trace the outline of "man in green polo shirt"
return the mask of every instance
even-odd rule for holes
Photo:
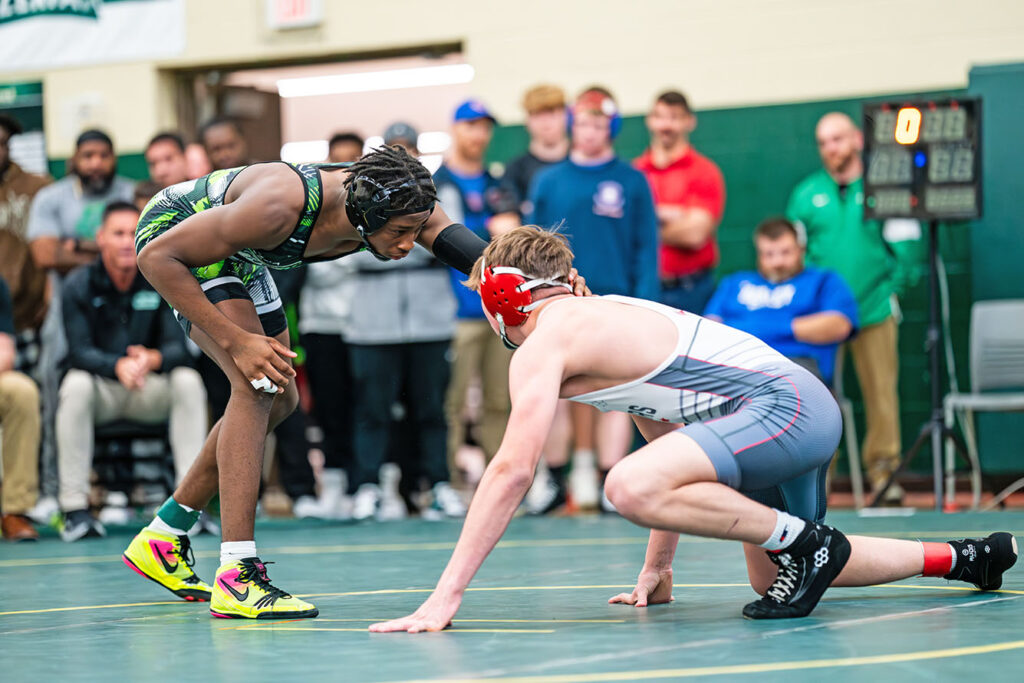
[[[863,165],[861,154],[863,140],[861,132],[847,115],[833,112],[821,117],[816,128],[816,141],[824,168],[805,178],[792,192],[786,212],[790,219],[801,224],[806,233],[807,261],[821,267],[838,271],[854,292],[861,326],[858,335],[848,343],[864,399],[867,427],[863,456],[872,490],[878,489],[898,465],[901,449],[898,393],[898,360],[897,327],[900,315],[897,298],[917,276],[920,228],[916,221],[887,221],[884,226],[879,221],[863,219]],[[887,503],[899,503],[903,491],[894,485],[887,496]]]

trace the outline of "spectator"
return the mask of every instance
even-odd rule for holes
[[[25,172],[19,165],[11,160],[9,142],[12,137],[21,133],[22,128],[19,122],[10,116],[0,114],[0,230],[10,230],[22,237],[26,235],[30,204],[38,191],[50,183],[48,178]]]
[[[319,502],[325,516],[337,519],[351,518],[351,499],[346,495],[347,473],[352,471],[355,398],[350,368],[349,347],[345,339],[354,282],[355,259],[351,258],[312,263],[305,267],[306,275],[299,300],[298,326],[306,356],[305,366],[312,402],[311,414],[322,431],[322,450],[324,454],[324,469],[321,476]]]
[[[529,201],[531,183],[538,172],[567,158],[569,150],[566,121],[566,104],[565,93],[561,88],[551,85],[538,85],[525,92],[522,103],[527,115],[526,128],[530,138],[529,146],[526,152],[508,163],[502,181],[502,186],[515,203],[521,216],[532,214],[532,206]]]
[[[35,504],[38,494],[38,466],[40,430],[39,392],[34,382],[27,376],[14,370],[16,350],[14,337],[15,331],[12,301],[6,281],[0,277],[0,429],[3,435],[0,450],[2,454],[3,482],[0,504],[2,536],[7,541],[24,541],[37,539],[39,535],[26,516]]]
[[[157,182],[150,180],[137,182],[133,195],[133,203],[142,214],[146,206],[149,202],[163,187]]]
[[[534,211],[528,221],[549,228],[565,222],[577,266],[596,295],[619,294],[648,299],[658,299],[657,244],[657,223],[650,189],[642,174],[616,156],[612,143],[621,125],[621,117],[610,93],[605,88],[591,87],[580,94],[573,106],[571,127],[572,143],[569,159],[538,173],[534,181],[531,196]],[[597,464],[603,481],[606,472],[628,452],[633,436],[632,422],[625,413],[608,412],[595,418]],[[573,457],[572,489],[579,504],[588,505],[598,501],[594,480],[594,453],[578,450]],[[585,421],[574,426],[578,445],[582,432],[589,429]]]
[[[227,117],[216,117],[202,126],[199,136],[214,171],[238,167],[250,164],[248,148],[243,132],[237,120]]]
[[[397,145],[403,147],[411,156],[419,156],[418,143],[419,135],[415,128],[407,123],[399,121],[391,124],[384,132],[383,138],[386,145]]]
[[[804,265],[804,250],[799,241],[795,225],[783,218],[771,218],[758,225],[754,234],[758,270],[735,273],[723,278],[705,309],[705,316],[746,332],[760,339],[821,378],[826,385],[831,386],[839,345],[851,337],[857,326],[857,311],[853,294],[837,272]]]
[[[489,460],[495,454],[503,436],[510,408],[507,377],[511,354],[494,334],[484,316],[479,297],[461,285],[464,275],[451,268],[450,274],[457,304],[455,336],[452,345],[451,379],[446,399],[449,466],[458,482],[458,470],[453,467],[457,451],[466,443],[467,431],[465,421],[468,387],[478,377],[482,384],[482,405],[475,438]],[[492,138],[495,119],[481,102],[471,99],[462,103],[456,110],[452,127],[452,146],[445,161],[434,175],[439,202],[452,220],[461,223],[484,239],[490,239],[488,225],[495,214],[503,212],[504,207],[494,206],[501,193],[498,182],[484,169],[484,156]]]
[[[666,91],[658,96],[646,120],[651,137],[650,148],[635,161],[635,166],[644,173],[650,185],[656,206],[660,235],[661,301],[670,306],[700,314],[715,288],[712,271],[718,260],[716,230],[721,220],[725,202],[725,187],[722,173],[714,162],[697,152],[689,142],[689,137],[696,128],[697,120],[684,95],[677,91]]]
[[[857,302],[860,331],[849,345],[863,397],[867,424],[863,452],[868,478],[873,490],[880,488],[899,465],[901,447],[898,393],[897,296],[914,278],[913,256],[920,230],[916,222],[887,222],[885,229],[876,221],[865,221],[863,217],[862,135],[848,115],[830,112],[819,120],[815,133],[819,152],[824,168],[812,174],[797,185],[789,199],[787,216],[805,230],[808,262],[837,271],[852,289]],[[899,503],[903,490],[893,485],[887,493],[887,503]]]
[[[171,311],[137,270],[134,235],[139,213],[132,203],[112,202],[105,211],[97,237],[100,253],[98,260],[70,274],[64,293],[64,318],[69,337],[76,340],[69,353],[70,369],[61,384],[57,423],[60,470],[60,503],[66,515],[62,538],[71,542],[88,535],[105,535],[102,525],[91,517],[87,509],[94,426],[121,419],[150,423],[168,422],[177,478],[183,476],[202,447],[207,428],[204,390],[197,372],[186,365],[188,359],[181,331]]]
[[[200,143],[194,142],[186,145],[185,155],[188,180],[197,179],[210,173],[213,169],[204,146]]]
[[[32,204],[27,234],[37,265],[63,274],[78,266],[91,263],[98,252],[94,239],[107,203],[116,200],[132,201],[134,182],[116,175],[116,158],[112,141],[106,133],[98,130],[87,130],[77,138],[75,153],[70,161],[70,174],[37,194]]]
[[[147,146],[144,154],[151,180],[159,186],[158,190],[189,180],[188,163],[186,156],[186,145],[181,135],[175,132],[161,132],[152,138]]]
[[[362,137],[353,132],[341,132],[332,136],[329,142],[329,148],[328,161],[332,163],[343,163],[354,162],[362,156],[365,143]]]
[[[76,141],[75,152],[69,163],[69,175],[38,192],[31,205],[27,234],[32,255],[37,265],[49,271],[52,294],[46,319],[40,331],[41,353],[36,366],[35,377],[40,386],[42,406],[41,501],[34,514],[38,520],[58,511],[56,497],[58,484],[56,442],[54,422],[63,361],[68,351],[63,325],[61,288],[62,276],[75,267],[91,263],[98,253],[94,239],[107,203],[115,200],[132,201],[134,185],[131,181],[116,174],[116,158],[113,143],[106,133],[93,129],[82,132]]]
[[[392,440],[392,406],[400,401],[408,415],[409,445],[419,456],[405,458],[404,478],[424,477],[431,492],[431,503],[422,511],[426,518],[462,517],[466,507],[451,486],[447,455],[447,433],[444,404],[449,377],[448,351],[454,329],[455,303],[446,269],[418,244],[410,255],[400,261],[380,262],[368,253],[349,257],[356,263],[346,337],[350,359],[355,423],[359,426],[353,437],[354,466],[350,489],[355,491],[352,516],[359,521],[382,512],[380,506],[382,494],[378,475]]]

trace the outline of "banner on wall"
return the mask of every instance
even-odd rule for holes
[[[10,72],[115,63],[176,56],[183,52],[185,45],[185,13],[184,0],[0,0],[0,72]]]

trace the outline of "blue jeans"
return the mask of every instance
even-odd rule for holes
[[[715,284],[712,270],[708,269],[690,276],[675,278],[669,281],[663,280],[660,302],[666,305],[693,313],[702,314],[715,289]]]

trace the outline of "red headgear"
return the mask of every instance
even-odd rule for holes
[[[518,348],[507,338],[506,327],[516,327],[525,323],[529,316],[529,312],[540,305],[541,301],[533,301],[532,290],[539,286],[552,286],[563,287],[572,293],[571,285],[557,281],[558,276],[551,278],[536,278],[526,275],[522,270],[512,267],[491,267],[482,261],[481,268],[480,295],[485,308],[498,322],[500,335],[506,346],[512,349]]]

